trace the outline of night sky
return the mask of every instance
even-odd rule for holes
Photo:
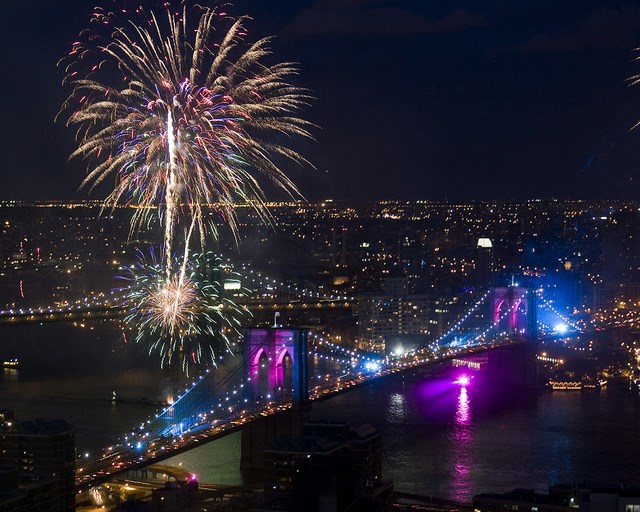
[[[318,169],[286,169],[309,199],[445,199],[456,201],[475,199],[574,198],[640,199],[640,130],[629,131],[640,116],[640,87],[629,87],[627,79],[640,70],[633,48],[640,46],[640,1],[568,0],[405,0],[237,0],[229,13],[251,15],[250,39],[274,33],[275,60],[297,60],[303,69],[298,83],[310,88],[317,99],[305,116],[318,125],[315,142],[300,142],[296,146]],[[53,119],[68,90],[62,87],[63,70],[55,66],[84,27],[96,0],[4,0],[0,17],[1,59],[4,70],[0,94],[0,107],[4,120],[0,139],[1,199],[97,198],[77,189],[85,170],[80,162],[66,162],[73,145],[73,131]]]

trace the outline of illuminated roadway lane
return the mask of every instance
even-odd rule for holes
[[[14,325],[38,323],[68,322],[86,320],[97,320],[123,318],[129,313],[128,309],[121,305],[73,305],[68,307],[56,308],[28,308],[0,311],[0,325]],[[249,312],[272,311],[312,311],[346,309],[352,308],[354,302],[348,301],[330,301],[295,301],[283,303],[273,303],[252,301],[245,304]]]

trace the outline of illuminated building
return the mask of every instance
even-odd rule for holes
[[[385,278],[383,288],[385,292],[381,295],[373,295],[362,297],[357,303],[358,325],[358,333],[360,340],[368,342],[373,350],[384,350],[386,340],[392,337],[404,335],[428,335],[430,301],[428,295],[409,295],[408,290],[408,279],[404,277]]]
[[[399,233],[398,247],[397,251],[398,255],[398,262],[404,276],[407,277],[411,292],[415,293],[422,278],[424,277],[426,264],[426,258],[425,251],[420,238],[419,232],[409,229],[404,229]]]
[[[332,258],[331,262],[333,266],[341,266],[343,267],[347,265],[347,229],[343,227],[340,231],[340,236],[338,237],[335,229],[331,229],[331,237]]]
[[[7,508],[13,511],[28,510],[34,512],[70,512],[75,510],[75,431],[65,420],[47,421],[40,419],[30,421],[16,422],[5,418],[0,424],[0,467],[15,469],[6,469],[7,482],[14,482],[17,473],[19,487],[12,490],[20,495],[24,508]],[[0,493],[0,510],[4,511],[2,497]]]
[[[489,238],[479,238],[477,243],[476,276],[476,289],[484,291],[494,284],[493,274],[494,270],[494,259],[493,244]]]
[[[595,309],[599,309],[612,307],[616,307],[620,309],[634,305],[640,304],[640,282],[625,282],[619,283],[601,284],[593,287],[592,306]]]

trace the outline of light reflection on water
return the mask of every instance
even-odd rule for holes
[[[531,488],[544,492],[549,484],[585,481],[640,485],[640,444],[637,439],[640,423],[640,401],[624,391],[610,388],[599,393],[554,393],[540,396],[536,404],[526,407],[513,407],[490,401],[491,394],[474,383],[462,388],[449,379],[429,377],[418,374],[385,379],[314,406],[310,417],[372,424],[382,432],[384,477],[392,480],[397,490],[464,501],[481,492],[504,492],[517,488]],[[152,408],[129,404],[113,404],[107,400],[117,388],[119,395],[137,398],[164,399],[173,387],[172,376],[153,368],[146,358],[132,354],[135,345],[124,346],[120,332],[81,333],[64,326],[35,327],[30,329],[9,328],[3,331],[2,357],[19,357],[24,366],[19,372],[0,373],[0,407],[14,407],[24,417],[64,417],[76,425],[80,452],[91,446],[105,446],[114,437],[154,413]],[[179,461],[205,482],[237,484],[241,481],[239,468],[240,436],[236,434],[181,455]],[[322,373],[322,368],[314,368],[313,373]]]
[[[468,387],[460,387],[448,379],[416,376],[383,381],[314,406],[314,417],[346,419],[354,423],[370,422],[383,433],[383,476],[393,481],[396,490],[469,502],[473,495],[483,492],[504,492],[517,488],[530,488],[545,492],[550,484],[584,481],[636,485],[640,485],[640,445],[637,441],[637,430],[640,426],[640,401],[622,389],[609,389],[600,393],[547,393],[523,407],[496,396],[493,389],[484,389],[480,382],[473,381]],[[619,421],[624,410],[625,422]]]
[[[18,379],[18,371],[17,369],[9,368],[3,368],[2,371],[2,376],[3,380],[12,381],[17,381]]]
[[[455,417],[455,423],[452,428],[451,432],[453,457],[452,488],[452,497],[455,501],[463,503],[469,502],[472,497],[470,490],[469,472],[473,464],[471,445],[473,438],[471,422],[471,416],[469,395],[466,386],[462,386],[459,392]]]
[[[406,420],[407,412],[407,407],[406,398],[404,394],[398,393],[393,393],[389,395],[389,404],[387,410],[387,422],[391,424],[396,424],[404,422]]]

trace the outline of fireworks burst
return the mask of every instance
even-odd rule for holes
[[[198,305],[197,288],[196,284],[188,277],[175,276],[169,281],[163,280],[155,282],[153,286],[147,290],[142,299],[140,309],[149,313],[151,326],[156,326],[164,333],[173,335],[177,332],[187,332],[190,328],[190,321],[191,312],[195,311]]]
[[[65,82],[74,88],[60,110],[69,125],[77,128],[78,147],[70,157],[86,159],[89,171],[81,186],[95,187],[111,176],[115,184],[103,202],[105,209],[119,204],[136,205],[129,234],[150,223],[156,211],[163,230],[162,265],[141,263],[131,271],[130,320],[139,327],[137,341],[151,340],[148,351],[159,354],[163,365],[170,364],[179,355],[186,370],[190,359],[195,363],[215,362],[216,348],[200,340],[208,336],[229,346],[225,331],[237,329],[241,308],[219,297],[219,283],[209,283],[201,274],[202,262],[189,257],[192,234],[196,235],[204,252],[208,241],[218,237],[214,220],[222,217],[237,238],[236,204],[249,202],[266,222],[269,218],[261,183],[265,177],[295,197],[300,195],[295,185],[279,167],[281,160],[303,164],[307,161],[288,145],[293,136],[311,138],[310,123],[297,116],[311,99],[308,91],[289,82],[299,69],[291,62],[268,65],[270,37],[250,44],[245,42],[247,17],[233,19],[221,10],[200,6],[174,8],[169,0],[156,12],[137,7],[129,10],[126,0],[119,0],[113,10],[95,9],[91,30],[83,31],[64,62],[67,75]],[[174,254],[182,254],[181,262],[174,259]]]
[[[71,155],[89,161],[89,172],[82,185],[93,188],[113,174],[116,185],[103,203],[108,207],[121,203],[138,205],[132,224],[132,232],[141,225],[155,206],[159,206],[165,233],[165,256],[171,256],[174,236],[181,218],[187,226],[193,221],[203,246],[208,234],[216,236],[215,226],[204,218],[203,207],[215,208],[236,234],[234,207],[238,202],[250,202],[266,220],[268,216],[259,177],[267,177],[294,196],[300,192],[275,162],[282,157],[300,163],[307,161],[287,145],[293,135],[308,137],[310,124],[296,115],[311,100],[308,91],[290,83],[289,78],[297,73],[297,65],[288,62],[269,65],[263,62],[270,54],[268,37],[249,45],[244,43],[246,16],[232,21],[225,13],[205,7],[174,11],[169,8],[163,13],[146,13],[140,9],[125,13],[96,10],[92,20],[95,28],[74,44],[66,65],[67,80],[74,88],[61,112],[70,112],[67,124],[78,127],[79,146]],[[108,33],[109,39],[99,37],[102,32]]]
[[[221,295],[221,282],[215,276],[220,273],[220,263],[209,255],[194,255],[185,270],[175,271],[168,282],[163,267],[152,260],[148,262],[142,258],[131,268],[129,276],[123,277],[129,284],[127,302],[130,312],[126,319],[138,328],[136,342],[145,344],[150,355],[158,356],[163,367],[179,361],[186,373],[191,365],[215,365],[219,357],[231,350],[232,339],[239,334],[241,320],[249,313],[246,309]]]

